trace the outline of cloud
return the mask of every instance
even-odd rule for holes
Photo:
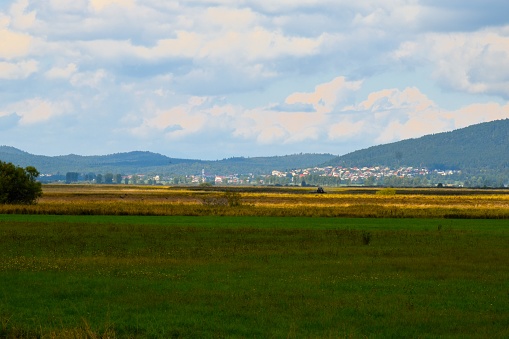
[[[70,13],[74,12],[76,13],[81,12],[87,9],[89,4],[89,0],[76,0],[72,1],[64,0],[50,0],[49,3],[53,12],[55,12],[60,13],[58,12]]]
[[[509,92],[509,5],[502,1],[374,0],[280,0],[210,0],[164,1],[109,0],[43,1],[14,0],[0,4],[0,79],[2,90],[2,107],[4,126],[18,126],[20,139],[44,134],[40,126],[48,127],[44,138],[55,151],[67,145],[76,153],[81,149],[92,152],[80,142],[90,134],[100,146],[95,146],[95,153],[144,148],[164,153],[178,152],[210,157],[230,156],[229,151],[241,155],[281,152],[286,153],[306,151],[339,153],[378,143],[395,141],[507,116]],[[18,136],[4,134],[5,142],[15,141]],[[446,101],[448,109],[439,106]]]
[[[479,123],[501,119],[509,118],[509,105],[501,105],[497,103],[476,104],[464,106],[457,110],[449,111],[441,108],[415,87],[401,91],[396,89],[384,90],[369,94],[367,99],[356,106],[348,108],[355,111],[357,118],[356,122],[347,121],[342,131],[356,131],[358,135],[369,138],[376,144],[392,142],[460,128]],[[349,132],[348,136],[355,136]]]
[[[509,99],[509,38],[502,27],[496,29],[488,29],[471,33],[437,34],[426,35],[418,42],[408,42],[402,43],[399,49],[394,52],[394,57],[408,63],[418,62],[428,64],[433,68],[432,76],[438,84],[447,89],[475,94],[483,94],[498,95]]]
[[[29,6],[29,0],[18,0],[13,3],[10,7],[10,11],[11,20],[10,25],[14,28],[20,30],[31,28],[35,24],[36,18],[36,11],[26,12]]]
[[[358,121],[354,122],[346,118],[345,120],[331,125],[328,131],[328,138],[331,140],[346,140],[349,138],[358,138],[363,135],[363,131],[367,128],[366,121]]]
[[[93,10],[97,11],[101,11],[110,6],[116,6],[120,7],[133,8],[134,6],[134,0],[90,0],[90,4]]]
[[[7,59],[7,60],[16,58],[23,57],[29,54],[30,49],[32,41],[32,37],[27,34],[14,32],[5,28],[3,30],[0,26],[0,41],[2,42],[0,45],[0,58]]]
[[[16,112],[15,113],[19,118],[20,116],[19,123],[21,126],[34,124],[44,122],[54,118],[71,112],[73,106],[68,102],[63,101],[61,102],[54,102],[38,98],[35,98],[8,105],[6,111]]]
[[[186,31],[176,31],[175,36],[157,40],[154,46],[135,45],[130,40],[98,40],[81,42],[76,46],[88,54],[107,60],[135,58],[140,60],[155,61],[167,58],[188,58],[200,62],[225,64],[225,62],[248,63],[266,59],[273,59],[288,56],[296,56],[311,55],[317,52],[325,37],[314,39],[290,36],[286,36],[280,32],[272,32],[260,27],[256,27],[246,32],[229,31],[222,34],[203,34]]]
[[[23,61],[15,63],[7,62],[0,62],[0,79],[14,80],[15,79],[25,79],[34,73],[38,71],[38,65],[37,61],[33,60]]]
[[[481,122],[509,117],[509,105],[504,106],[494,103],[478,105],[468,105],[456,110],[449,111],[440,107],[416,87],[385,89],[368,93],[364,99],[355,104],[354,98],[359,98],[363,85],[363,81],[350,81],[341,76],[317,85],[312,92],[294,92],[278,103],[250,108],[230,104],[217,97],[188,97],[187,102],[172,106],[165,109],[150,106],[144,107],[144,118],[140,120],[134,117],[125,127],[133,137],[143,140],[158,138],[171,142],[190,144],[203,138],[224,144],[238,145],[247,144],[256,145],[256,149],[291,149],[298,151],[312,145],[324,152],[338,153],[342,150],[346,152],[376,144],[392,142],[450,130]]]
[[[108,73],[104,70],[100,69],[95,71],[89,72],[85,72],[77,73],[72,75],[70,81],[73,86],[78,87],[83,87],[98,88],[108,77]]]
[[[136,136],[143,138],[150,137],[152,133],[156,133],[170,140],[177,140],[187,136],[199,133],[205,126],[207,119],[207,115],[198,109],[208,100],[206,98],[194,97],[190,97],[187,103],[168,109],[159,109],[154,112],[147,110],[146,116],[140,125],[134,128],[130,129],[130,133]]]
[[[285,101],[286,104],[309,104],[313,106],[318,113],[330,113],[339,103],[343,103],[351,94],[360,89],[362,81],[348,81],[343,77],[337,77],[330,82],[319,85],[315,87],[315,91],[311,93],[294,93],[287,97]]]
[[[50,79],[67,79],[77,72],[77,65],[73,63],[69,63],[65,68],[54,67],[49,70],[45,73],[45,76]]]
[[[474,31],[486,27],[501,26],[509,24],[509,20],[506,14],[509,10],[509,3],[504,1],[492,0],[487,0],[483,1],[477,0],[467,0],[463,1],[459,0],[439,1],[441,0],[424,0],[419,2],[421,6],[417,20],[422,27],[428,30],[436,32],[438,31],[443,32]]]

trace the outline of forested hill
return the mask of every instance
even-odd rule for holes
[[[269,173],[273,170],[284,170],[296,168],[317,166],[335,157],[330,154],[299,154],[283,156],[246,158],[242,157],[211,161],[171,158],[157,153],[137,151],[98,156],[84,156],[76,155],[54,156],[34,155],[9,146],[0,146],[0,161],[9,162],[21,167],[34,166],[43,174],[65,174],[66,172],[93,173],[146,174],[152,173],[185,175],[190,174],[200,174],[204,168],[207,174],[215,174],[222,175],[248,173],[261,174]]]
[[[119,153],[101,156],[82,156],[73,154],[61,156],[53,156],[35,155],[7,146],[0,146],[0,160],[7,162],[11,162],[21,167],[34,166],[42,173],[54,174],[58,173],[75,172],[83,173],[90,172],[96,172],[101,173],[105,172],[124,173],[119,170],[124,170],[129,173],[136,173],[144,170],[148,168],[156,168],[179,164],[196,162],[196,160],[191,160],[171,158],[156,153],[136,151],[124,153]]]
[[[359,167],[380,165],[392,167],[402,166],[425,167],[432,169],[491,170],[507,170],[509,166],[509,119],[483,123],[452,131],[424,136],[420,138],[410,139],[388,144],[376,146],[354,152],[335,158],[327,163],[327,165],[338,166],[355,166]]]

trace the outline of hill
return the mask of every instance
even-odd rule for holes
[[[449,132],[435,134],[372,147],[337,157],[326,163],[331,166],[355,166],[360,167],[377,165],[382,166],[397,167],[401,166],[424,167],[431,169],[455,169],[475,171],[483,170],[492,171],[504,171],[509,169],[509,119],[501,120],[478,124]]]
[[[137,151],[125,153],[120,153],[101,156],[82,156],[73,154],[62,156],[54,156],[34,155],[9,146],[0,146],[0,160],[7,162],[11,162],[21,167],[32,166],[36,167],[41,173],[54,174],[58,173],[75,172],[83,173],[90,172],[96,172],[133,173],[143,172],[148,169],[163,167],[170,165],[195,162],[197,160],[191,160],[170,158],[163,155],[149,152],[143,152]]]
[[[201,174],[203,168],[207,174],[216,174],[221,175],[246,173],[265,174],[273,170],[284,170],[303,167],[312,167],[335,158],[330,154],[299,154],[283,156],[246,158],[242,157],[211,161],[171,158],[157,153],[137,151],[97,156],[82,156],[73,154],[53,157],[41,155],[34,155],[9,146],[0,146],[0,161],[11,162],[20,167],[34,166],[43,174],[53,174],[70,172],[87,173],[95,173],[148,174],[152,173],[176,175]]]

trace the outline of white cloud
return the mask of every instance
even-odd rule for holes
[[[104,0],[48,1],[13,0],[0,5],[0,81],[5,91],[2,114],[4,125],[20,128],[20,139],[26,126],[50,121],[52,126],[67,126],[71,132],[84,129],[97,136],[99,145],[155,146],[151,150],[167,153],[179,148],[196,154],[207,145],[207,158],[234,151],[238,154],[278,150],[285,153],[308,151],[337,153],[343,150],[453,129],[475,123],[506,117],[509,94],[509,20],[506,14],[509,5],[494,0],[488,5],[480,1],[396,0],[385,1],[311,0],[205,0],[171,1]],[[76,133],[67,133],[66,144],[81,145]],[[459,93],[452,102],[447,101],[453,92]],[[441,108],[438,101],[447,103],[448,109]],[[61,141],[48,146],[59,149]],[[119,151],[97,149],[96,153]],[[99,130],[95,121],[103,122]]]
[[[396,89],[386,89],[370,93],[359,104],[352,105],[348,96],[361,91],[362,81],[349,81],[342,77],[337,77],[331,81],[317,85],[312,92],[298,92],[288,95],[284,105],[276,104],[250,109],[221,102],[218,98],[202,97],[189,97],[187,102],[165,109],[158,109],[148,105],[144,110],[145,118],[141,121],[132,120],[130,130],[132,135],[143,140],[150,139],[156,135],[169,141],[189,142],[193,140],[200,140],[203,135],[217,134],[233,143],[251,142],[261,147],[276,147],[284,146],[290,148],[310,143],[321,144],[330,152],[334,149],[334,144],[339,150],[355,140],[357,147],[390,142],[446,131],[476,123],[509,117],[509,105],[503,106],[494,103],[481,105],[469,105],[455,111],[448,111],[441,108],[416,87],[409,87],[402,90]],[[314,111],[300,111],[293,108],[311,104]]]
[[[316,39],[286,36],[281,32],[273,32],[260,27],[256,27],[246,32],[229,31],[222,34],[203,34],[186,31],[175,31],[176,36],[172,38],[159,39],[155,45],[151,47],[136,45],[127,40],[120,41],[116,40],[98,40],[81,42],[77,45],[89,54],[103,59],[110,60],[136,58],[149,61],[160,60],[167,58],[185,58],[222,64],[229,62],[244,64],[290,56],[305,56],[317,53],[321,45],[326,41],[327,37],[323,36]]]
[[[21,117],[19,123],[22,125],[29,125],[43,122],[68,113],[72,110],[72,105],[68,102],[64,101],[58,102],[53,102],[45,99],[37,98],[29,99],[9,105],[5,111],[14,112]]]
[[[290,104],[295,104],[300,103],[313,105],[316,111],[320,113],[329,113],[340,103],[344,103],[344,100],[352,93],[360,89],[362,81],[349,81],[342,77],[337,77],[330,82],[318,85],[313,93],[294,93],[286,98],[285,103]]]
[[[347,132],[349,137],[355,135],[346,131],[354,131],[359,135],[367,135],[376,144],[392,142],[455,129],[478,123],[500,119],[509,118],[509,105],[504,106],[494,103],[468,105],[454,111],[448,111],[439,107],[431,100],[416,88],[407,88],[402,91],[395,89],[387,90],[371,93],[367,99],[355,107],[351,107],[360,118],[355,122],[348,122],[333,127],[332,137],[342,133],[334,133],[338,127],[341,132]]]
[[[66,67],[62,68],[58,67],[54,67],[47,71],[45,74],[49,79],[67,79],[77,72],[77,68],[76,64],[72,63],[71,63],[66,66]]]
[[[509,99],[509,38],[502,28],[491,29],[474,32],[441,34],[437,33],[426,35],[418,42],[404,42],[393,54],[395,58],[408,62],[415,60],[422,63],[430,63],[434,70],[432,76],[442,87],[474,94],[487,94],[500,95]]]
[[[75,0],[71,1],[65,0],[50,0],[49,2],[52,10],[56,12],[78,12],[83,11],[87,9],[89,4],[89,0]]]
[[[366,121],[358,121],[354,122],[347,118],[340,122],[331,125],[328,131],[328,138],[331,140],[345,140],[349,138],[362,136],[363,132],[366,128]]]
[[[36,20],[36,11],[32,11],[25,13],[29,6],[29,0],[18,0],[11,5],[10,10],[11,20],[10,25],[14,28],[20,30],[31,28],[34,24]]]
[[[5,62],[0,62],[0,79],[14,80],[15,79],[25,79],[34,73],[38,71],[38,65],[37,61],[33,60],[23,61],[17,63]]]
[[[204,129],[208,118],[206,113],[199,110],[208,99],[203,97],[190,97],[187,103],[179,105],[169,109],[156,109],[154,112],[149,106],[146,112],[146,116],[140,125],[130,130],[133,135],[143,138],[150,137],[154,132],[171,140],[177,140],[190,135],[198,133]]]
[[[90,4],[93,10],[97,11],[101,11],[110,6],[116,6],[129,8],[133,8],[135,5],[134,0],[90,0]]]
[[[73,74],[70,79],[70,83],[76,87],[83,87],[98,88],[108,76],[107,72],[101,69],[99,70],[90,72],[72,73]],[[72,71],[72,65],[70,70]]]
[[[2,29],[0,27],[0,41],[2,42],[0,45],[0,58],[8,59],[12,59],[22,57],[28,55],[31,46],[32,38],[31,36],[27,34],[14,32],[7,29],[6,28]]]

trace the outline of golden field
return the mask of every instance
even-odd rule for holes
[[[108,185],[43,185],[43,196],[35,206],[4,205],[0,207],[0,213],[9,214],[70,214],[85,215],[89,214],[106,215],[195,215],[292,216],[359,217],[480,218],[509,218],[509,191],[504,190],[470,189],[400,189],[374,188],[347,188],[327,189],[325,194],[316,194],[316,188],[261,187],[187,187]],[[228,193],[238,202],[234,204],[229,203]]]

